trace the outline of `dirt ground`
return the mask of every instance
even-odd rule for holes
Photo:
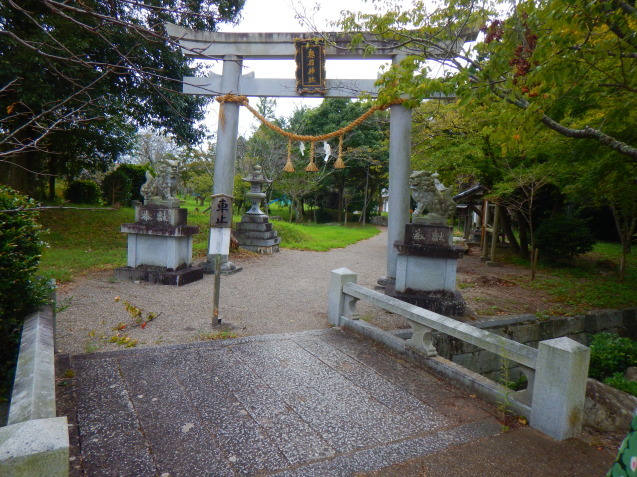
[[[457,284],[469,308],[482,319],[494,316],[529,313],[534,314],[543,313],[552,308],[557,304],[549,295],[538,290],[520,286],[519,282],[523,283],[530,280],[531,273],[529,268],[512,265],[508,263],[504,266],[493,266],[480,260],[480,248],[470,248],[468,253],[458,263]]]
[[[383,229],[379,235],[344,248],[325,252],[312,252],[286,249],[277,254],[266,256],[242,252],[232,255],[231,260],[244,268],[241,273],[222,278],[223,298],[220,313],[235,335],[242,336],[299,331],[328,327],[326,312],[330,271],[344,266],[357,273],[359,284],[372,289],[386,270],[387,231]],[[204,280],[170,290],[163,287],[146,283],[116,282],[112,277],[112,269],[87,274],[58,288],[58,345],[61,352],[75,354],[90,351],[105,351],[118,348],[119,343],[109,341],[120,324],[131,321],[122,304],[128,302],[148,312],[160,313],[159,319],[144,329],[127,329],[125,333],[141,345],[173,344],[189,342],[210,334],[210,311],[212,307],[212,276],[205,276]],[[522,286],[530,280],[530,270],[513,265],[491,266],[480,260],[480,249],[471,249],[458,263],[457,284],[468,306],[467,320],[478,319],[486,321],[523,313],[540,314],[557,307],[551,298],[542,292]],[[384,329],[389,330],[409,326],[402,318],[361,302],[358,307],[362,318]],[[119,296],[121,303],[114,301]]]

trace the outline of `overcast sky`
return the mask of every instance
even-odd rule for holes
[[[310,31],[309,27],[301,25],[295,17],[300,8],[298,0],[247,0],[242,11],[242,18],[238,26],[224,25],[218,30],[226,32],[302,32]],[[361,0],[319,0],[311,1],[305,0],[302,4],[319,31],[334,31],[329,23],[338,19],[342,10],[373,12],[375,4]],[[381,62],[376,60],[328,60],[326,66],[327,77],[333,79],[358,79],[376,79]],[[294,60],[287,61],[275,60],[253,60],[244,62],[244,73],[254,71],[257,78],[294,78],[295,72]],[[277,116],[290,116],[295,108],[303,104],[315,107],[323,100],[315,98],[277,98]],[[241,108],[239,130],[239,134],[247,136],[259,123],[245,108]],[[217,125],[218,105],[215,101],[207,117],[206,124],[212,132],[216,133]],[[212,69],[217,73],[221,73],[220,61]],[[251,105],[256,106],[259,98],[249,98]],[[315,12],[313,8],[317,3],[321,7]]]

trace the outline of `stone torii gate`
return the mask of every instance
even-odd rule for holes
[[[196,31],[168,23],[167,30],[170,37],[179,43],[185,55],[197,59],[214,59],[223,61],[222,75],[214,75],[207,77],[184,77],[183,82],[183,93],[216,96],[229,94],[260,97],[318,97],[298,94],[296,79],[257,79],[253,73],[241,75],[243,59],[294,59],[296,54],[295,40],[316,38],[312,33],[231,33]],[[412,113],[410,109],[398,104],[390,107],[389,190],[388,213],[387,279],[396,278],[396,263],[398,254],[392,244],[404,240],[404,225],[409,222],[410,191],[409,187]],[[213,194],[232,194],[233,190],[238,132],[239,103],[226,102],[221,105],[220,118],[218,129]],[[349,48],[351,35],[343,33],[328,33],[324,35],[327,40],[324,51],[326,59],[389,59],[397,65],[408,53],[390,43],[367,38],[377,49],[372,52]],[[363,93],[376,94],[375,79],[358,79],[336,80],[326,79],[325,93],[318,96],[328,98],[342,97],[353,98]],[[432,48],[427,53],[429,58],[446,58],[457,55],[469,35],[465,35],[450,43],[441,43],[439,48]],[[223,271],[232,272],[234,267],[226,255],[222,257]],[[209,252],[206,270],[212,270],[215,259]]]

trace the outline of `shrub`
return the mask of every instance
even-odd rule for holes
[[[624,377],[623,373],[616,373],[611,377],[604,379],[604,383],[615,388],[633,395],[637,397],[637,382],[628,380]]]
[[[596,379],[601,380],[614,376],[617,372],[623,374],[628,367],[637,365],[637,343],[628,338],[623,338],[611,333],[603,332],[593,336],[590,344],[591,354],[589,372],[589,376]]]
[[[102,192],[98,184],[91,180],[76,180],[71,182],[64,194],[65,199],[74,203],[83,204],[99,204],[101,198]]]
[[[568,219],[563,216],[556,216],[545,220],[537,229],[535,235],[535,239],[537,247],[547,258],[554,260],[565,258],[569,259],[575,256],[583,254],[592,251],[595,243],[595,239],[583,221],[578,219]]]
[[[21,327],[27,313],[39,305],[45,302],[48,292],[43,280],[37,279],[35,275],[44,244],[41,238],[41,229],[36,221],[38,212],[31,210],[36,204],[31,200],[4,186],[0,186],[0,210],[15,210],[11,212],[0,212],[0,388],[9,385],[13,367],[17,353]]]
[[[102,183],[102,193],[106,203],[113,205],[117,203],[127,205],[130,199],[131,193],[131,181],[126,173],[118,168],[105,176]]]
[[[329,223],[336,222],[337,217],[337,213],[334,211],[322,208],[320,208],[310,213],[309,212],[308,217],[314,215],[317,223]]]
[[[127,175],[131,183],[131,194],[130,199],[142,201],[143,198],[140,192],[142,185],[146,182],[146,178],[145,174],[149,167],[143,165],[123,164],[118,167],[117,170]]]

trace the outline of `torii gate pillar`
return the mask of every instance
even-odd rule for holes
[[[220,108],[217,137],[216,154],[214,172],[213,195],[220,194],[233,195],[237,145],[240,104],[231,102],[220,103]],[[223,56],[223,66],[221,82],[221,90],[228,92],[238,92],[242,68],[242,58],[234,55]],[[232,273],[240,270],[237,266],[228,260],[228,255],[221,255],[221,272],[226,273]],[[214,273],[215,256],[210,255],[211,248],[209,243],[207,260],[199,265],[208,273]],[[209,242],[214,239],[211,231]]]
[[[397,104],[390,107],[390,135],[389,158],[389,181],[388,220],[387,267],[386,277],[379,279],[378,283],[385,286],[388,281],[393,281],[396,277],[398,251],[393,247],[396,241],[404,242],[405,226],[409,221],[410,190],[409,185],[411,150],[412,111],[401,104]],[[402,59],[394,56],[391,62],[396,63]]]

